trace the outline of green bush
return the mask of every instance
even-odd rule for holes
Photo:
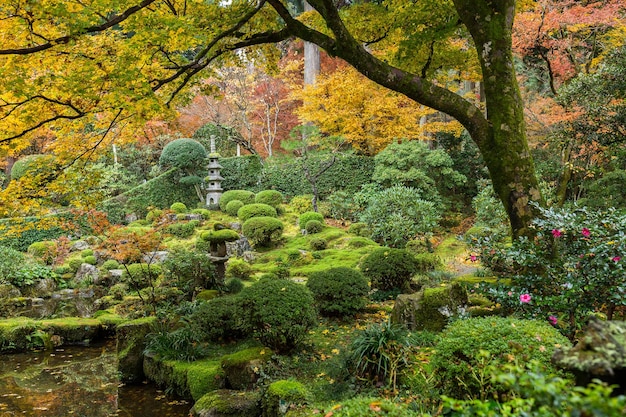
[[[120,267],[119,263],[116,260],[110,259],[108,260],[106,260],[102,265],[102,269],[104,270],[108,270],[119,269]]]
[[[274,190],[263,190],[256,194],[255,199],[255,203],[260,203],[269,205],[275,208],[279,207],[283,202],[284,198],[282,194],[278,191]]]
[[[327,240],[323,238],[312,238],[309,242],[309,246],[312,250],[316,251],[323,250],[327,248],[328,244]]]
[[[183,138],[171,141],[164,147],[159,160],[159,164],[165,166],[178,168],[185,171],[194,172],[203,169],[207,155],[207,151],[201,143],[192,139]]]
[[[187,211],[187,207],[184,203],[178,202],[174,202],[176,203],[171,204],[169,209],[178,214],[186,213]]]
[[[384,291],[406,288],[410,281],[413,274],[417,272],[418,268],[418,264],[414,256],[405,250],[400,249],[386,248],[382,247],[375,250],[366,257],[362,262],[360,268],[364,275],[370,279],[372,288]]]
[[[163,210],[159,209],[152,209],[154,210],[150,210],[146,215],[145,220],[151,223],[158,219],[159,217],[163,215]]]
[[[234,258],[230,258],[226,264],[226,272],[225,274],[227,278],[236,278],[244,280],[249,280],[254,272],[252,267],[249,263],[244,260],[240,258],[232,257]]]
[[[23,287],[33,285],[37,280],[46,279],[56,279],[57,277],[51,267],[34,262],[26,262],[21,264],[20,263],[18,270],[8,278],[8,282],[13,285],[19,287]]]
[[[199,303],[198,307],[194,311],[189,318],[189,322],[193,324],[193,328],[198,340],[214,342],[239,339],[245,334],[242,332],[243,324],[243,319],[240,300],[238,296],[233,295],[214,298],[208,301]]]
[[[282,235],[283,231],[283,223],[278,219],[271,217],[253,217],[242,224],[242,232],[249,240],[252,245],[264,247],[264,246],[268,246],[272,243],[278,241]]]
[[[443,261],[439,256],[432,253],[420,253],[414,256],[417,263],[417,272],[422,273],[430,272],[443,266]]]
[[[10,174],[12,180],[18,180],[26,175],[33,176],[47,171],[49,172],[55,163],[55,158],[53,155],[39,154],[32,154],[24,157],[15,162],[12,167]]]
[[[323,230],[324,226],[322,223],[316,220],[309,220],[305,225],[305,229],[308,235],[309,234],[314,234],[319,233]]]
[[[306,195],[297,195],[292,198],[289,203],[289,206],[295,213],[300,214],[313,210],[312,200],[313,196],[308,194]]]
[[[125,296],[128,292],[128,287],[126,284],[120,283],[114,284],[116,285],[111,286],[108,292],[108,295],[112,297],[113,299],[118,300],[123,300]]]
[[[215,270],[215,267],[206,253],[195,250],[179,249],[171,250],[162,265],[165,277],[182,290],[190,295],[197,287],[210,289],[219,287],[221,284]]]
[[[229,215],[235,217],[237,217],[238,210],[244,206],[243,202],[239,200],[230,200],[226,206],[224,211]]]
[[[275,208],[269,205],[265,204],[257,203],[244,205],[240,208],[237,213],[237,217],[244,222],[249,219],[255,217],[277,217],[277,213]]]
[[[77,271],[84,262],[82,258],[76,258],[78,257],[74,258],[70,258],[66,260],[67,264],[70,269],[71,272],[74,273]]]
[[[85,258],[89,256],[93,256],[94,254],[94,253],[93,249],[85,249],[81,251],[80,252],[80,256],[83,258]]]
[[[243,282],[238,278],[232,278],[228,280],[225,282],[226,290],[229,294],[237,294],[243,290],[244,286]]]
[[[191,210],[192,215],[193,214],[197,214],[201,215],[203,220],[206,220],[210,219],[211,215],[211,211],[207,209],[201,208],[198,208]]]
[[[361,222],[358,222],[351,224],[348,229],[348,232],[356,235],[360,237],[370,238],[372,236],[372,232],[370,228],[366,223]]]
[[[223,158],[219,159],[222,166],[221,174],[224,179],[221,183],[224,190],[256,190],[259,182],[263,167],[261,159],[258,155],[246,155],[237,157]]]
[[[441,336],[431,360],[435,384],[441,389],[443,394],[457,398],[491,398],[506,391],[501,385],[491,383],[491,374],[495,368],[504,371],[504,366],[514,362],[525,363],[535,360],[541,364],[543,371],[556,372],[556,368],[551,363],[551,358],[556,347],[564,347],[571,346],[570,342],[553,327],[546,322],[492,316],[459,320],[448,326]]]
[[[122,276],[121,278],[124,283],[128,284],[131,289],[138,290],[150,286],[162,272],[161,265],[156,264],[136,263],[134,264],[129,264],[124,266]]]
[[[188,238],[194,235],[195,229],[199,226],[200,222],[197,220],[193,220],[189,221],[182,221],[170,224],[164,229],[165,233],[175,236],[179,238],[184,239]]]
[[[225,228],[225,229],[205,231],[201,233],[200,238],[207,242],[216,243],[220,243],[236,241],[240,238],[239,233],[232,229]]]
[[[477,226],[485,227],[493,229],[500,229],[508,227],[508,218],[502,203],[496,195],[490,180],[483,180],[478,184],[479,191],[472,201],[472,206],[476,214],[476,218],[475,222]]]
[[[369,289],[367,280],[359,271],[345,267],[339,267],[312,273],[308,278],[306,285],[312,293],[320,313],[327,316],[345,316],[355,314],[366,306]]]
[[[97,264],[97,260],[95,256],[94,255],[90,255],[83,258],[83,262],[91,265],[95,265]]]
[[[242,312],[245,316],[246,331],[250,332],[266,346],[280,353],[289,352],[298,346],[306,337],[309,331],[317,322],[313,298],[309,290],[304,286],[288,280],[273,280],[263,279],[249,287],[244,288],[239,295],[242,301]]]
[[[413,239],[407,242],[404,248],[409,252],[414,255],[433,252],[432,244],[428,238],[424,238],[420,239]]]
[[[9,282],[12,276],[14,276],[19,270],[21,266],[24,262],[24,254],[14,249],[2,246],[0,246],[0,282]]]
[[[226,207],[229,202],[233,200],[238,200],[246,204],[250,204],[254,203],[255,195],[253,192],[245,190],[230,190],[223,193],[219,201],[220,210],[226,212]]]
[[[27,252],[33,256],[39,259],[48,265],[53,263],[56,257],[57,245],[55,241],[42,241],[40,242],[35,242],[28,246]]]
[[[397,403],[387,399],[362,397],[357,397],[342,402],[337,406],[333,407],[332,414],[333,417],[416,417],[423,415],[410,409],[406,403]]]
[[[320,213],[312,211],[309,211],[302,213],[299,217],[298,223],[301,229],[304,229],[307,223],[311,220],[316,220],[323,224],[324,222],[324,218]]]

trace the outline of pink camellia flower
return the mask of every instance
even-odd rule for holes
[[[581,233],[584,237],[589,237],[591,233],[589,229],[587,228],[582,228]]]
[[[469,257],[471,262],[476,262],[478,258],[477,257],[476,255],[470,255],[470,257]]]
[[[556,326],[558,322],[558,318],[556,316],[552,315],[551,314],[548,318],[548,322],[549,321],[551,325]]]
[[[620,256],[616,256],[612,258],[612,261],[617,262],[621,260],[621,257]]]
[[[526,293],[527,294],[521,294],[519,298],[521,303],[529,303],[531,300],[531,295]]]
[[[563,234],[561,230],[557,229],[553,229],[551,233],[552,233],[552,235],[556,238],[560,237]]]
[[[508,296],[512,296],[513,294],[512,290],[511,292],[510,290],[507,294]]]

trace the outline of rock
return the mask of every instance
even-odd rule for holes
[[[113,269],[108,271],[108,275],[109,283],[111,286],[116,284],[120,281],[123,274],[124,270],[120,269]]]
[[[24,290],[25,294],[30,297],[43,298],[49,298],[57,287],[55,280],[51,278],[37,280],[32,286]]]
[[[453,283],[444,287],[432,288],[426,288],[414,294],[399,294],[396,300],[391,315],[391,322],[403,324],[412,331],[418,330],[441,331],[447,324],[450,317],[464,313],[468,302],[467,292],[459,283]]]
[[[239,390],[251,389],[260,377],[259,372],[261,366],[271,358],[272,352],[269,348],[257,347],[237,352],[232,354],[223,356],[221,360],[222,368],[224,372],[226,380],[226,387]]]
[[[124,222],[127,224],[134,222],[138,220],[138,216],[134,213],[130,213],[130,214],[125,215]]]
[[[576,377],[576,385],[585,386],[594,379],[599,379],[610,385],[617,383],[618,387],[613,391],[613,395],[626,394],[626,321],[603,321],[594,316],[591,316],[582,336],[574,347],[567,349],[557,349],[554,354],[552,360],[558,366],[574,373]]]
[[[118,325],[116,331],[118,359],[118,369],[121,381],[125,383],[132,383],[141,381],[144,376],[143,368],[144,364],[145,336],[152,330],[152,326],[157,318],[149,317],[131,321]]]
[[[150,264],[157,263],[161,263],[165,261],[166,260],[169,253],[168,251],[153,251],[155,252],[150,252],[145,254],[143,257],[143,261],[146,263]]]
[[[87,249],[91,248],[90,247],[89,243],[83,240],[80,240],[73,243],[70,249],[71,252],[81,251]]]
[[[10,284],[0,284],[0,299],[5,298],[14,298],[22,296],[20,290],[16,287]]]
[[[301,406],[307,402],[308,392],[305,386],[301,383],[295,380],[280,380],[272,383],[266,389],[262,398],[263,417],[268,417],[283,416],[291,408]]]
[[[242,258],[247,262],[252,263],[256,258],[256,253],[252,251],[247,251],[242,254]]]
[[[186,213],[184,216],[184,220],[188,220],[192,221],[193,220],[202,221],[203,219],[202,215],[200,214],[190,213]]]
[[[93,284],[95,284],[99,282],[100,273],[97,267],[93,265],[85,263],[82,263],[75,275],[73,279],[72,286],[76,287],[87,286]]]
[[[190,411],[190,416],[201,417],[261,417],[260,394],[256,391],[238,391],[222,389],[210,392],[199,399]]]
[[[229,224],[229,226],[230,228],[239,232],[241,232],[242,228],[242,224],[239,222],[233,222]]]
[[[252,251],[252,247],[249,242],[247,238],[243,237],[233,242],[226,242],[226,255],[230,257],[235,256],[242,257],[245,252]]]

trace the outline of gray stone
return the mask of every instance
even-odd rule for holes
[[[75,242],[74,242],[69,250],[73,252],[80,251],[87,249],[91,248],[90,247],[89,243],[84,240],[79,240]]]
[[[32,286],[24,290],[25,295],[30,297],[43,298],[49,298],[54,291],[56,289],[57,285],[54,279],[49,278],[37,280]]]
[[[79,268],[74,277],[73,282],[74,286],[81,286],[95,284],[99,282],[100,277],[100,273],[97,267],[91,264],[83,263]]]
[[[165,261],[166,260],[169,253],[168,251],[153,251],[155,252],[150,252],[145,254],[143,257],[143,261],[146,263],[161,263]]]
[[[191,410],[190,415],[196,417],[261,417],[262,411],[260,404],[261,397],[259,391],[240,391],[223,389],[210,392],[199,399]]]
[[[20,290],[16,287],[10,284],[0,284],[0,299],[5,298],[14,298],[22,296]]]
[[[249,242],[247,238],[243,237],[233,242],[226,242],[226,252],[227,256],[231,256],[242,257],[244,253],[252,250],[252,247]]]
[[[229,226],[230,228],[239,232],[241,232],[242,228],[242,224],[239,222],[233,222],[229,224]]]
[[[247,251],[242,254],[242,259],[243,259],[247,262],[251,263],[252,262],[256,259],[256,253],[251,251]]]
[[[134,213],[131,213],[126,215],[124,220],[126,224],[128,224],[138,220],[138,216]]]
[[[189,221],[195,220],[202,221],[203,219],[202,215],[200,214],[190,213],[186,213],[184,219],[187,220],[191,220]]]

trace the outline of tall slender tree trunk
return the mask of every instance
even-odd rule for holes
[[[318,45],[304,40],[304,86],[315,84],[318,73],[319,74],[321,65],[320,62],[320,50]],[[304,12],[313,10],[312,6],[306,1],[304,1]]]

